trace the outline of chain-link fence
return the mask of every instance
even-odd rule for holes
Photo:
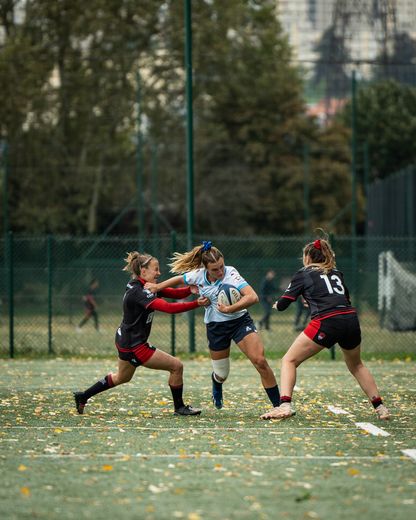
[[[122,270],[126,253],[138,249],[159,257],[163,279],[169,276],[167,262],[173,251],[186,251],[186,236],[173,234],[145,240],[141,244],[135,237],[83,238],[50,236],[38,237],[15,237],[11,234],[1,243],[1,356],[35,356],[48,355],[105,356],[114,354],[114,335],[122,317],[122,298],[128,277]],[[353,304],[359,309],[364,337],[363,349],[368,355],[393,356],[414,355],[416,347],[416,307],[412,301],[411,289],[415,295],[416,266],[415,257],[416,239],[374,237],[353,239],[347,236],[331,237],[339,268],[343,271],[352,296]],[[307,239],[301,236],[275,237],[210,237],[215,245],[224,253],[226,264],[235,266],[258,292],[261,281],[268,269],[276,270],[276,297],[280,295],[292,275],[301,265],[301,250]],[[154,345],[169,352],[180,353],[190,352],[205,353],[207,349],[202,310],[196,310],[194,319],[190,319],[191,313],[175,315],[157,313],[150,338]],[[261,331],[267,352],[280,354],[286,350],[297,333],[294,324],[296,306],[292,305],[285,313],[272,313],[270,330]],[[84,297],[93,278],[100,283],[95,295],[98,306],[98,331],[92,318],[79,328],[85,313]],[[392,311],[399,301],[402,315],[407,311],[406,320],[398,322]],[[255,320],[259,320],[262,314],[262,306],[256,305],[249,310]],[[385,258],[387,252],[394,256],[395,270],[387,269]],[[201,239],[207,237],[195,237],[196,244]]]

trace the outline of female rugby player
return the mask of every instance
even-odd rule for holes
[[[379,418],[385,420],[389,419],[389,412],[383,403],[373,377],[361,360],[360,354],[361,332],[356,310],[351,306],[348,290],[344,282],[343,274],[336,269],[335,255],[327,239],[319,239],[306,245],[303,250],[303,261],[304,267],[295,274],[285,292],[274,305],[277,310],[283,311],[301,295],[307,302],[311,312],[311,322],[295,340],[283,358],[281,369],[281,397],[279,406],[262,415],[262,419],[285,419],[295,414],[291,404],[292,394],[296,379],[296,369],[302,362],[318,353],[324,348],[330,348],[336,343],[340,344],[347,367],[371,402]]]
[[[169,303],[150,291],[143,288],[146,282],[156,283],[160,273],[158,260],[150,255],[135,251],[128,254],[124,270],[132,273],[132,278],[127,285],[123,300],[123,319],[116,333],[115,340],[118,353],[118,369],[116,373],[110,373],[83,392],[74,392],[75,403],[78,413],[83,414],[86,403],[92,396],[116,386],[130,381],[137,367],[142,366],[151,369],[170,371],[169,384],[173,398],[175,415],[199,415],[202,411],[184,404],[182,396],[183,392],[183,365],[181,361],[163,351],[156,349],[148,343],[154,312],[178,313],[187,311],[209,304],[209,300],[205,296],[191,302],[175,303]],[[191,294],[191,287],[179,289],[166,289],[160,292],[160,296],[178,299],[185,298]]]
[[[202,245],[194,247],[191,251],[182,254],[174,253],[171,265],[171,273],[182,273],[158,284],[146,284],[146,287],[155,292],[183,283],[187,285],[197,286],[200,295],[207,297],[210,301],[210,305],[206,306],[204,320],[207,330],[208,344],[213,368],[212,377],[212,399],[217,410],[223,407],[223,397],[222,386],[229,374],[230,368],[230,345],[232,339],[252,363],[259,373],[264,388],[273,406],[278,406],[279,400],[279,391],[274,374],[265,358],[263,344],[252,319],[246,308],[258,302],[258,297],[255,291],[244,279],[234,267],[224,265],[224,255],[209,242],[204,241]],[[224,283],[235,286],[240,292],[242,297],[239,301],[229,306],[218,303],[218,295]]]

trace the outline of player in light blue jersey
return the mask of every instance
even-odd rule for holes
[[[256,368],[260,375],[263,386],[273,406],[277,406],[280,401],[279,391],[274,374],[265,357],[263,343],[249,314],[247,308],[258,302],[258,297],[255,291],[233,266],[225,266],[223,254],[209,242],[204,241],[202,245],[194,247],[191,251],[183,253],[174,253],[171,265],[171,272],[180,274],[158,284],[146,284],[146,288],[154,292],[158,292],[168,287],[184,284],[197,287],[200,296],[207,297],[211,303],[205,307],[205,315],[204,320],[207,330],[208,345],[212,362],[213,370],[212,374],[213,402],[216,408],[220,409],[223,405],[223,397],[222,386],[229,374],[230,368],[230,348],[232,339]],[[229,284],[237,288],[242,296],[240,300],[231,305],[218,304],[218,295],[223,284]]]

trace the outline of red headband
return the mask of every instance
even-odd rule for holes
[[[318,240],[315,240],[313,244],[313,246],[317,249],[321,250],[321,242],[318,238]]]

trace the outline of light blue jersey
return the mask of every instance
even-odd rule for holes
[[[225,270],[224,277],[220,280],[211,283],[207,277],[207,272],[205,268],[201,268],[188,272],[183,275],[184,281],[187,285],[197,285],[200,295],[210,299],[211,303],[205,310],[204,323],[218,322],[223,322],[235,319],[244,315],[248,311],[245,309],[229,314],[222,313],[217,309],[218,299],[218,295],[221,289],[222,284],[229,284],[234,286],[239,290],[248,285],[249,285],[234,267],[230,266],[225,266]]]

